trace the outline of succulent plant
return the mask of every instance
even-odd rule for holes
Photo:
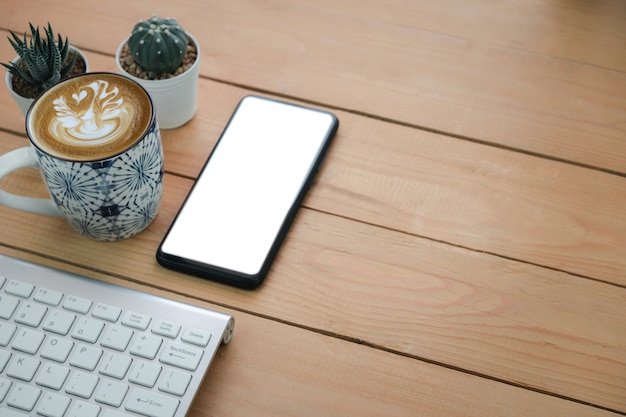
[[[9,33],[13,36],[8,38],[12,46],[21,59],[21,64],[12,62],[8,64],[2,63],[13,76],[19,77],[31,84],[40,86],[42,91],[70,75],[76,61],[76,54],[64,65],[69,52],[69,42],[66,36],[64,41],[60,34],[56,43],[54,33],[49,22],[45,32],[46,40],[41,37],[39,29],[30,24],[31,38],[28,43],[25,32],[22,40],[13,31]]]
[[[135,25],[128,41],[128,46],[132,57],[143,69],[151,73],[157,74],[166,73],[172,73],[180,66],[187,51],[188,37],[183,29],[174,18],[160,18],[155,15],[146,21],[141,21]]]

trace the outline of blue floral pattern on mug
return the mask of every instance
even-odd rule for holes
[[[51,157],[37,149],[40,167],[49,191],[60,211],[74,229],[84,236],[103,241],[113,241],[128,238],[138,233],[147,227],[157,215],[162,197],[164,168],[162,144],[158,124],[154,118],[146,137],[122,153],[102,161],[91,163],[66,161]]]

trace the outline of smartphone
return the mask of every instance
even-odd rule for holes
[[[257,96],[246,96],[239,103],[157,251],[157,260],[162,266],[243,288],[254,289],[262,283],[281,244],[338,128],[338,118],[329,112]]]

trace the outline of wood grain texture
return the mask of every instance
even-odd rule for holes
[[[236,333],[230,344],[221,347],[188,417],[213,416],[264,416],[287,415],[312,416],[342,416],[356,412],[364,416],[392,415],[397,416],[458,416],[493,415],[512,417],[568,415],[584,417],[609,417],[617,414],[543,394],[411,359],[350,342],[289,326],[264,318],[134,283],[97,272],[12,249],[2,247],[2,253],[124,286],[171,298],[203,307],[221,310],[236,315]]]
[[[229,2],[179,0],[155,5],[151,10],[176,17],[198,38],[203,48],[202,75],[232,83],[317,102],[442,132],[624,173],[626,149],[623,145],[626,108],[626,73],[614,69],[623,67],[623,51],[626,44],[623,1],[603,0],[598,4],[573,0],[545,6],[537,1],[524,6],[511,1],[494,5],[492,0],[468,3],[458,0],[427,8],[429,18],[412,19],[421,8],[421,3],[403,2],[384,6],[386,13],[375,12],[381,5],[373,3],[364,8],[352,2],[328,2],[324,5],[278,0],[259,3],[247,1]],[[18,0],[7,0],[0,28],[22,30],[28,20],[45,22],[56,14],[55,26],[74,39],[78,46],[112,55],[137,20],[151,14],[140,4],[117,0],[105,4],[95,0],[75,2],[69,8],[60,0],[44,2],[34,8],[23,8]],[[95,12],[99,17],[86,32],[75,21],[90,21]],[[594,57],[595,43],[603,45],[601,58]],[[54,12],[61,6],[66,11],[61,17]]]
[[[572,0],[547,2],[539,0],[520,1],[512,0],[483,0],[468,2],[456,0],[445,0],[434,2],[418,2],[388,1],[383,8],[377,1],[362,1],[356,9],[351,2],[321,1],[316,2],[316,7],[332,9],[337,13],[373,20],[393,26],[409,28],[418,27],[423,30],[466,39],[473,42],[494,45],[574,61],[624,72],[626,68],[626,56],[622,53],[626,37],[626,30],[621,23],[626,17],[626,8],[623,2],[613,0],[599,1]]]
[[[541,265],[600,280],[626,285],[623,272],[626,268],[626,215],[626,181],[620,176],[438,135],[407,127],[374,120],[342,111],[336,111],[341,121],[341,128],[311,195],[306,203],[308,207],[477,250],[484,251]],[[162,132],[168,171],[194,179],[198,174],[238,101],[251,91],[206,80],[201,80],[198,115],[184,128]],[[7,107],[6,124],[17,131],[23,128],[23,118],[6,93],[0,97]],[[96,70],[111,70],[109,58],[98,54],[88,54]]]
[[[0,17],[0,35],[46,21],[86,51],[93,71],[116,71],[112,53],[135,22],[155,12],[176,17],[202,42],[202,63],[197,116],[183,128],[162,132],[166,157],[165,198],[154,224],[131,240],[104,244],[79,237],[62,220],[0,208],[0,252],[209,307],[231,311],[238,321],[234,343],[220,350],[190,416],[296,415],[493,416],[605,416],[626,414],[626,214],[626,57],[626,4],[620,0],[496,1],[370,1],[238,0],[230,2],[180,0],[151,2],[41,1],[31,8],[16,0],[4,0]],[[163,269],[155,261],[155,251],[238,101],[251,91],[326,108],[338,114],[341,124],[330,153],[265,282],[258,291],[243,291]],[[26,144],[23,117],[3,86],[0,90],[0,154]],[[41,196],[46,193],[36,171],[27,168],[0,181],[2,190]],[[14,57],[7,42],[0,42],[0,62]]]
[[[191,185],[191,181],[168,174],[163,205],[153,225],[133,239],[104,245],[78,236],[61,220],[17,212],[0,207],[0,215],[13,218],[4,231],[12,240],[0,239],[2,244],[31,249],[55,259],[60,259],[164,289],[176,286],[179,292],[304,327],[435,362],[615,409],[622,408],[626,368],[626,327],[620,320],[625,304],[626,290],[534,266],[435,242],[330,215],[304,209],[299,215],[262,290],[251,293],[232,289],[164,270],[156,264],[154,257],[157,247]],[[40,184],[39,179],[30,172],[10,181],[13,186],[25,190]],[[0,144],[9,144],[11,137],[5,137]]]
[[[457,140],[404,127],[341,114],[342,127],[317,184],[307,204],[320,210],[481,251],[485,251],[598,279],[625,285],[626,221],[626,180],[622,177],[535,157]]]

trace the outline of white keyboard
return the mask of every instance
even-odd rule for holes
[[[67,273],[0,255],[0,417],[42,416],[47,417],[182,417],[186,415],[219,346],[230,341],[235,320],[229,315],[188,305],[145,293]]]

